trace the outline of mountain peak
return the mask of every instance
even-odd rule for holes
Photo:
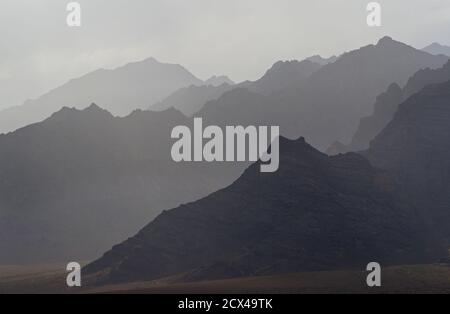
[[[156,58],[152,57],[149,57],[143,60],[145,62],[149,62],[160,63]]]
[[[212,76],[204,82],[204,85],[220,86],[220,85],[225,84],[233,85],[235,84],[228,76],[224,75],[218,76],[214,75]]]
[[[286,61],[281,60],[276,62],[275,62],[269,71],[274,70],[278,70],[283,68],[287,68],[291,66],[297,66],[300,62],[297,60],[284,60]],[[303,61],[306,63],[310,62],[312,61],[307,60]]]
[[[280,138],[280,170],[272,175],[261,175],[255,164],[246,169],[242,176],[227,187],[197,201],[165,211],[133,237],[118,245],[98,260],[86,266],[83,271],[97,284],[155,280],[161,278],[181,275],[181,280],[202,281],[297,272],[302,271],[336,269],[365,263],[369,255],[384,263],[407,263],[432,260],[441,254],[440,247],[424,223],[419,223],[417,212],[385,188],[392,180],[388,177],[380,177],[380,171],[372,167],[364,157],[356,154],[329,157],[305,143],[303,137],[293,141]],[[189,250],[184,249],[190,244],[196,242],[195,246]],[[388,244],[381,248],[379,242]],[[428,258],[425,248],[430,249]],[[350,225],[347,218],[354,222]]]
[[[318,55],[314,55],[305,59],[318,64],[323,65],[324,65],[335,62],[338,58],[339,57],[334,56],[334,55],[328,58],[325,58],[317,54]]]
[[[92,113],[99,113],[103,114],[108,113],[106,114],[111,115],[108,111],[102,108],[95,103],[91,103],[91,105],[82,110],[83,112]]]
[[[383,37],[377,42],[377,46],[390,44],[395,43],[400,43],[392,39],[393,38],[389,36],[385,36]]]
[[[66,106],[51,115],[50,119],[55,120],[63,120],[71,118],[77,116],[77,117],[81,116],[86,117],[86,116],[91,117],[107,117],[109,118],[114,116],[110,112],[100,107],[93,102],[91,105],[83,109],[78,109],[74,107],[68,107]]]
[[[450,47],[448,46],[446,46],[436,42],[435,42],[431,44],[421,50],[435,55],[440,55],[440,54],[448,56],[450,56]]]

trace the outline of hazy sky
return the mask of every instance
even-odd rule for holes
[[[300,59],[318,53],[328,56],[375,42],[385,34],[420,48],[434,41],[450,45],[450,0],[378,0],[383,9],[382,28],[369,28],[366,24],[366,6],[369,0],[101,0],[78,0],[82,7],[82,28],[69,28],[66,24],[66,6],[69,0],[0,0],[0,107],[19,104],[65,82],[69,79],[101,67],[111,68],[152,56],[161,61],[181,64],[197,76],[204,79],[214,74],[226,74],[236,81],[259,78],[273,62],[282,59]]]

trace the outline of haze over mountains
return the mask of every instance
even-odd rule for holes
[[[45,120],[0,137],[0,264],[23,264],[65,261],[69,259],[86,260],[95,258],[116,243],[130,236],[164,209],[205,196],[230,183],[243,171],[245,164],[174,163],[170,153],[172,141],[169,134],[175,125],[191,125],[191,121],[174,109],[161,112],[137,111],[124,118],[113,117],[110,113],[94,105],[82,110],[64,108]]]
[[[374,106],[374,111],[372,115],[362,118],[355,134],[352,139],[351,143],[347,146],[336,142],[328,151],[329,154],[334,154],[351,151],[360,151],[368,148],[369,144],[392,119],[400,104],[426,86],[432,84],[441,83],[450,80],[450,60],[442,68],[434,69],[427,68],[420,70],[411,77],[402,90],[395,82],[390,86],[387,91],[378,96]]]
[[[159,103],[150,106],[150,110],[159,111],[173,107],[179,110],[188,116],[193,116],[203,108],[208,102],[216,100],[221,97],[224,93],[236,88],[244,88],[252,92],[264,95],[269,95],[276,92],[280,92],[289,87],[304,83],[308,77],[319,69],[321,65],[308,60],[301,61],[294,60],[290,61],[280,61],[274,64],[259,80],[243,82],[235,85],[230,84],[225,81],[222,85],[216,85],[208,86],[205,82],[205,86],[192,86],[178,90]],[[313,58],[326,62],[326,59],[322,59],[319,55]]]
[[[243,82],[237,87],[245,88],[252,92],[258,93],[264,95],[269,95],[275,92],[279,92],[285,89],[305,83],[308,78],[314,73],[321,68],[321,64],[308,60],[299,61],[295,60],[289,61],[281,61],[277,62],[265,73],[263,77],[256,81],[252,82]]]
[[[166,110],[170,108],[174,108],[180,111],[187,116],[190,117],[196,113],[209,101],[217,99],[226,92],[234,88],[234,86],[226,83],[218,86],[208,85],[203,85],[199,86],[193,85],[177,90],[162,101],[150,106],[149,110],[158,111]]]
[[[335,62],[338,58],[339,57],[333,56],[332,56],[328,58],[323,58],[323,57],[319,55],[315,55],[310,57],[309,57],[305,60],[308,60],[312,62],[317,63],[323,66],[324,65]]]
[[[231,79],[226,76],[222,75],[223,76],[213,76],[203,82],[203,85],[210,86],[220,86],[224,84],[233,85],[235,84]]]
[[[401,104],[393,119],[381,133],[372,141],[369,149],[365,154],[375,166],[385,169],[396,176],[404,189],[404,193],[422,210],[425,216],[431,218],[436,229],[440,230],[449,245],[450,241],[450,111],[450,78],[447,82],[428,86]]]
[[[435,55],[439,55],[440,54],[445,55],[450,57],[450,47],[448,46],[442,45],[438,43],[432,43],[432,44],[422,49],[422,50]]]
[[[413,207],[396,194],[397,187],[387,174],[372,167],[366,159],[356,154],[329,157],[316,150],[301,139],[294,141],[282,139],[280,143],[280,169],[274,174],[260,173],[258,163],[253,165],[232,185],[205,198],[165,212],[144,228],[135,236],[116,246],[102,257],[85,268],[83,272],[93,275],[97,283],[124,282],[156,279],[180,274],[186,280],[206,280],[287,273],[302,271],[362,267],[370,260],[375,260],[385,265],[395,263],[413,263],[431,261],[444,254],[431,231],[426,225]]]
[[[73,81],[24,106],[0,113],[0,118],[12,122],[1,127],[10,128],[29,106],[49,109],[63,107],[65,95],[78,95],[75,91],[89,87],[101,97],[112,100],[106,105],[131,111],[139,102],[124,99],[152,99],[163,90],[152,85],[154,81],[140,76],[147,69],[160,85],[166,76],[149,69],[154,67],[182,79],[176,80],[181,88],[174,87],[159,104],[161,112],[139,110],[121,119],[94,105],[84,110],[63,108],[46,120],[0,136],[0,263],[13,264],[92,259],[136,232],[163,210],[194,201],[229,185],[240,176],[247,164],[176,164],[170,158],[170,132],[175,125],[192,125],[191,115],[203,117],[205,125],[280,125],[283,136],[293,139],[303,136],[317,149],[323,150],[336,139],[350,139],[361,118],[369,114],[376,98],[386,124],[405,95],[412,95],[428,84],[442,82],[448,75],[448,58],[429,54],[385,37],[376,44],[357,49],[330,61],[316,60],[276,62],[259,81],[228,85],[224,77],[213,78],[207,86],[180,66],[161,64],[152,59],[111,71],[102,70]],[[360,256],[355,255],[355,262],[375,253],[388,262],[421,261],[437,255],[439,243],[428,244],[433,234],[416,214],[414,209],[426,204],[426,195],[412,207],[407,196],[401,197],[406,188],[401,184],[398,192],[395,167],[384,167],[382,153],[371,153],[369,159],[389,173],[373,168],[362,156],[351,154],[329,158],[300,140],[292,142],[286,141],[285,171],[270,177],[273,181],[249,171],[232,186],[198,202],[181,206],[192,209],[202,217],[181,215],[182,223],[175,218],[174,226],[199,227],[197,236],[208,237],[202,245],[209,248],[217,240],[226,247],[232,243],[210,236],[203,220],[211,219],[211,229],[221,218],[238,228],[223,230],[239,237],[251,231],[253,236],[261,238],[261,247],[254,243],[241,243],[233,250],[218,253],[219,248],[211,250],[210,256],[186,257],[190,264],[174,264],[170,272],[195,270],[190,277],[229,276],[237,272],[259,274],[291,270],[337,268],[349,262],[355,248],[364,245]],[[102,260],[98,269],[123,265],[112,277],[122,278],[122,270],[127,277],[132,264],[122,263],[130,252],[129,241],[122,253],[115,249]],[[299,225],[283,220],[266,235],[268,221],[279,218],[277,202]],[[384,239],[389,250],[376,246],[374,234],[383,229],[393,230]],[[309,254],[303,255],[294,246],[274,248],[284,240],[293,245],[292,238],[303,242]],[[447,198],[438,198],[431,211],[442,214],[448,206]],[[258,188],[259,180],[267,188],[269,200],[250,187],[254,183]],[[313,242],[324,243],[324,249],[319,256],[311,256]],[[348,237],[355,227],[362,242],[354,242]],[[255,211],[265,203],[272,206],[259,217]],[[339,231],[322,225],[321,219],[339,225]],[[156,255],[161,253],[139,251],[139,245],[148,246],[157,242],[138,243],[137,253]],[[148,279],[167,269],[156,267],[148,272]],[[170,251],[164,260],[170,262],[181,253]],[[265,248],[279,255],[272,260],[262,252]],[[239,223],[240,219],[256,227],[249,231]],[[371,222],[367,211],[359,212],[357,207],[379,215]],[[301,207],[298,213],[293,208],[304,201],[313,207]],[[248,216],[238,217],[238,209],[248,209]],[[435,162],[447,156],[437,149]],[[218,256],[224,264],[212,265],[214,255]],[[164,223],[161,237],[172,233]],[[327,254],[337,261],[332,265],[325,262]],[[336,236],[338,243],[328,243],[327,236]],[[317,234],[317,225],[324,228],[323,238]],[[217,208],[218,217],[211,217],[210,208]],[[332,211],[338,212],[347,219],[341,220]],[[303,226],[299,217],[312,223]],[[254,266],[246,269],[243,265],[250,261]],[[123,79],[123,85],[109,88]],[[429,246],[431,251],[423,255],[425,246]],[[157,249],[165,250],[162,241]],[[385,208],[397,210],[388,214]],[[302,263],[293,265],[298,257]],[[139,263],[131,257],[129,263]],[[278,191],[277,185],[287,188]],[[392,153],[389,147],[381,149]],[[443,126],[438,133],[447,131]],[[325,193],[318,193],[317,186]],[[189,254],[184,247],[182,254]],[[166,213],[161,217],[172,217]]]
[[[232,185],[205,198],[165,212],[143,229],[135,236],[116,246],[101,258],[87,266],[85,270],[96,284],[156,279],[173,276],[185,281],[196,281],[286,273],[309,270],[362,268],[367,260],[376,260],[384,264],[436,262],[445,256],[450,240],[450,120],[450,80],[444,83],[428,86],[402,103],[393,119],[371,144],[370,149],[363,153],[371,163],[360,154],[350,153],[329,157],[312,148],[301,139],[294,141],[282,139],[280,146],[280,170],[272,174],[264,174],[257,171],[258,163],[253,165]]]
[[[23,105],[6,109],[0,112],[0,133],[4,133],[41,121],[65,106],[81,109],[94,102],[115,115],[122,116],[130,114],[134,109],[146,109],[152,104],[163,99],[178,89],[192,85],[201,85],[206,84],[181,66],[176,64],[160,63],[152,57],[139,62],[130,63],[124,66],[111,70],[100,69],[79,78],[74,79],[34,100],[26,101]],[[230,81],[226,76],[211,78],[205,83],[215,85]]]
[[[441,55],[433,55],[394,40],[389,37],[384,37],[375,45],[371,45],[345,53],[339,57],[323,58],[319,56],[314,56],[302,61],[281,61],[274,64],[261,79],[253,82],[245,82],[232,86],[208,87],[196,87],[186,88],[176,92],[160,103],[153,106],[151,110],[159,110],[174,107],[189,116],[198,114],[216,124],[225,125],[233,122],[243,124],[280,125],[284,136],[292,139],[301,135],[306,136],[315,147],[324,150],[337,141],[348,144],[354,136],[357,143],[349,146],[367,148],[368,143],[365,139],[358,139],[359,135],[354,135],[357,128],[361,118],[370,115],[379,95],[387,90],[389,86],[404,86],[408,79],[417,71],[427,68],[433,69],[441,67],[448,61],[448,57]],[[396,108],[391,108],[390,112],[382,113],[386,117],[376,118],[385,122],[381,122],[366,132],[374,136],[386,125]],[[239,91],[226,93],[237,88],[245,88],[249,92]],[[267,99],[263,99],[255,94],[265,95]],[[341,150],[350,150],[343,146]]]
[[[448,58],[444,56],[435,56],[419,50],[405,44],[395,41],[388,37],[384,37],[375,45],[371,45],[343,54],[334,62],[321,67],[307,78],[289,86],[278,92],[267,95],[263,98],[253,91],[231,91],[205,105],[198,114],[218,125],[235,124],[280,125],[283,136],[293,139],[301,135],[306,137],[314,147],[324,150],[337,140],[345,143],[349,142],[356,130],[360,119],[371,113],[376,97],[393,83],[404,85],[411,75],[423,68],[439,68],[447,62]]]

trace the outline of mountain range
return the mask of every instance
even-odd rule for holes
[[[329,64],[334,62],[339,58],[336,56],[332,56],[328,58],[323,58],[322,56],[318,55],[314,55],[312,56],[307,58],[306,60],[308,60],[312,62],[317,63],[323,66],[324,65]]]
[[[58,262],[70,259],[89,260],[97,257],[114,244],[130,236],[164,209],[205,196],[229,184],[240,175],[245,166],[240,164],[174,163],[171,158],[171,129],[177,125],[192,126],[192,121],[174,109],[158,112],[136,111],[126,117],[116,117],[94,104],[83,110],[64,108],[42,122],[31,125],[0,137],[0,264],[20,264]]]
[[[450,242],[450,148],[450,81],[428,85],[417,92],[407,89],[413,94],[398,106],[392,120],[371,143],[369,149],[360,153],[349,153],[330,156],[323,154],[305,142],[304,138],[294,140],[280,139],[280,170],[272,174],[259,173],[258,162],[249,167],[240,178],[231,185],[204,198],[164,212],[134,236],[114,247],[84,269],[91,282],[97,284],[151,280],[170,277],[183,281],[197,281],[289,273],[300,271],[362,268],[370,261],[377,261],[384,265],[410,263],[436,262],[447,255],[446,249]],[[438,70],[422,70],[410,79],[407,85],[418,88],[424,77],[436,79],[436,73],[444,73],[445,68]],[[223,97],[260,99],[264,101],[264,96],[239,89],[226,93]],[[390,95],[403,94],[398,84],[392,84],[386,93],[378,98],[380,102],[391,100]],[[220,99],[215,102],[218,107],[231,103]]]
[[[364,157],[353,153],[330,157],[318,151],[305,142],[303,138],[292,141],[281,138],[280,144],[280,169],[274,174],[260,173],[257,163],[248,168],[240,178],[230,186],[193,203],[188,203],[163,213],[133,237],[114,247],[101,258],[85,267],[83,271],[95,284],[153,280],[165,277],[177,276],[186,281],[197,281],[289,273],[301,271],[359,268],[364,268],[368,261],[378,261],[384,265],[400,263],[416,263],[432,261],[444,254],[434,235],[413,206],[399,195],[395,181],[385,172],[372,167]]]
[[[212,77],[205,82],[197,78],[182,66],[175,64],[162,63],[153,58],[149,58],[139,62],[130,63],[112,70],[100,69],[70,81],[61,86],[54,89],[36,99],[27,101],[22,105],[5,109],[0,112],[0,133],[10,132],[32,123],[40,122],[65,106],[81,109],[92,103],[96,103],[116,116],[126,116],[136,109],[147,109],[150,105],[160,101],[181,88],[193,85],[220,85],[224,83],[233,83],[226,76]]]
[[[447,207],[447,199],[438,196],[429,215],[423,210],[427,195],[417,199],[410,197],[415,188],[405,185],[401,170],[396,170],[398,161],[387,163],[400,153],[388,145],[390,139],[376,141],[368,152],[329,157],[319,152],[335,140],[350,139],[361,118],[368,115],[376,100],[391,119],[405,95],[413,96],[426,85],[439,82],[446,77],[447,57],[432,55],[386,37],[377,43],[344,54],[330,61],[284,61],[275,63],[260,80],[232,85],[226,83],[214,86],[227,79],[216,77],[207,85],[179,66],[161,64],[153,59],[114,70],[102,70],[73,81],[24,106],[0,113],[0,125],[9,131],[30,120],[19,120],[35,111],[44,119],[46,110],[57,113],[44,120],[0,136],[0,264],[38,263],[96,258],[115,244],[134,234],[148,222],[153,221],[135,237],[116,247],[88,269],[91,274],[108,269],[106,280],[137,279],[133,269],[143,269],[148,256],[158,256],[158,265],[144,273],[146,279],[182,272],[189,273],[190,278],[228,277],[240,271],[244,275],[315,269],[353,267],[372,254],[389,263],[435,260],[440,253],[440,244],[429,227]],[[256,173],[254,164],[240,177],[248,164],[174,163],[170,157],[170,132],[175,125],[192,126],[192,119],[185,115],[203,116],[205,125],[280,125],[284,137],[280,172],[269,176]],[[422,167],[427,169],[446,156],[434,145],[446,143],[445,128],[438,123],[434,132],[431,121],[440,117],[435,111],[428,118],[413,124],[415,128],[430,128],[437,140],[428,142],[431,156]],[[108,112],[95,104],[85,109],[63,107],[71,95],[77,98],[88,94],[85,89],[106,98]],[[187,240],[199,241],[199,249],[211,247],[210,255],[189,256],[189,247],[178,246],[178,235],[173,228],[182,228],[185,222]],[[112,108],[125,108],[129,111],[138,106],[135,96],[145,98],[145,109],[154,102],[161,105],[160,111],[137,110],[123,117],[115,117]],[[157,76],[157,86],[172,74],[181,79],[169,89],[159,89],[140,73]],[[314,255],[313,242],[323,243],[324,249]],[[406,161],[415,146],[411,144],[401,156]],[[405,142],[422,139],[419,134],[412,132]],[[187,204],[158,216],[163,209],[174,208],[183,203]],[[159,238],[177,240],[173,243],[157,242]],[[417,156],[426,156],[425,142]],[[305,251],[294,247],[294,240],[300,242]],[[394,139],[406,130],[392,131]],[[279,225],[269,228],[269,221],[279,221]],[[164,75],[158,76],[154,69],[164,69]],[[272,261],[263,251],[275,253]],[[199,232],[188,237],[188,228]],[[43,110],[28,110],[32,104]],[[296,140],[302,134],[312,146],[301,139]],[[415,168],[424,158],[413,162]],[[187,261],[174,262],[179,256]],[[385,160],[383,151],[392,156]],[[382,236],[382,246],[375,240]],[[229,231],[231,242],[225,242]]]
[[[170,108],[174,108],[180,111],[187,116],[190,117],[194,115],[209,101],[217,99],[226,92],[236,87],[226,83],[218,86],[208,85],[203,85],[199,86],[193,85],[178,90],[173,93],[160,102],[157,103],[150,106],[149,110],[158,111],[166,110]]]
[[[305,137],[315,147],[321,150],[325,150],[337,140],[347,144],[356,131],[360,118],[369,115],[377,96],[388,88],[393,82],[401,86],[417,71],[424,68],[440,68],[449,60],[444,56],[435,56],[419,50],[405,44],[395,41],[388,37],[384,37],[375,45],[370,45],[341,55],[336,61],[323,66],[305,78],[292,82],[280,91],[265,95],[249,88],[245,92],[242,87],[239,91],[233,90],[206,104],[198,114],[206,119],[210,120],[212,124],[223,125],[231,124],[256,125],[279,125],[283,136],[293,139],[301,135]]]
[[[438,43],[433,43],[428,46],[422,49],[422,50],[435,55],[445,55],[450,57],[450,47],[448,46],[442,45]]]
[[[275,92],[282,92],[283,90],[297,85],[304,84],[308,78],[323,66],[307,59],[302,61],[293,60],[289,61],[277,61],[259,80],[252,82],[244,82],[238,85],[238,87],[247,89],[252,92],[258,93],[262,95],[269,95]]]
[[[450,140],[450,80],[444,83],[429,85],[411,97],[401,104],[393,119],[371,143],[369,149],[364,153],[375,166],[385,169],[394,175],[402,187],[403,193],[421,209],[425,217],[431,217],[435,229],[440,231],[448,245],[450,241],[450,148],[448,144]]]
[[[220,85],[211,85],[197,86],[193,85],[176,91],[160,102],[150,106],[149,110],[161,111],[172,107],[179,110],[188,116],[192,116],[198,113],[208,102],[216,100],[229,91],[233,89],[244,88],[252,92],[264,95],[269,95],[275,92],[280,92],[287,88],[304,82],[309,76],[320,68],[321,64],[307,60],[301,61],[294,60],[290,61],[281,61],[277,62],[259,79],[255,81],[247,81],[237,84],[232,84],[225,82]],[[325,64],[326,60],[319,56],[311,57]]]
[[[414,94],[418,92],[428,85],[445,82],[450,79],[450,60],[442,68],[434,69],[427,68],[418,71],[409,79],[406,85],[402,88],[395,83],[391,85],[386,91],[378,96],[374,105],[374,111],[372,115],[362,118],[356,132],[348,146],[340,143],[334,143],[326,153],[334,154],[351,151],[361,151],[367,149],[370,143],[392,119],[398,108],[399,104],[406,100]]]
[[[221,76],[214,76],[216,75],[212,76],[208,79],[203,82],[203,85],[208,86],[220,86],[224,84],[232,85],[236,84],[228,77],[223,75]]]

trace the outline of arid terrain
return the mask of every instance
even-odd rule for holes
[[[308,272],[273,276],[244,278],[201,282],[178,282],[176,277],[162,279],[153,281],[95,287],[66,288],[64,267],[60,265],[50,265],[30,268],[28,267],[0,266],[0,293],[110,293],[125,294],[129,293],[150,294],[265,294],[276,294],[281,293],[292,294],[315,293],[440,293],[445,294],[450,292],[450,264],[434,264],[432,265],[413,265],[386,267],[382,273],[382,288],[367,288],[366,283],[366,271],[338,271]]]

